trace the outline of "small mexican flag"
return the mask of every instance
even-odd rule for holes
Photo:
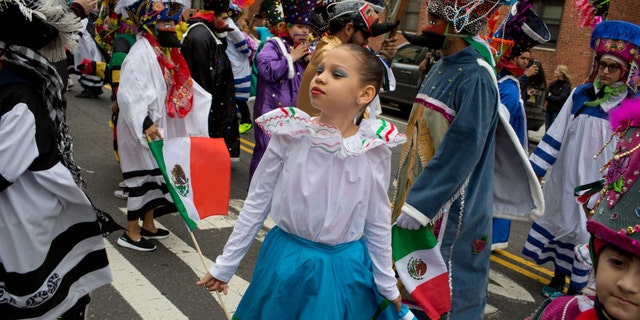
[[[185,137],[151,141],[149,147],[161,170],[172,198],[179,212],[187,225],[188,229],[192,232],[197,226],[197,221],[212,215],[227,215],[230,192],[230,156],[223,138],[193,137]]]
[[[404,229],[394,225],[392,229],[392,252],[396,270],[402,283],[420,308],[432,319],[438,319],[451,309],[451,297],[447,269],[440,251],[440,247],[436,238],[429,228],[423,227],[417,230]]]

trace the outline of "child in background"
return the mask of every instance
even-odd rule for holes
[[[253,109],[253,117],[256,119],[269,111],[283,107],[291,107],[295,105],[302,76],[308,63],[308,58],[311,52],[309,48],[309,26],[315,2],[302,2],[295,0],[284,0],[274,6],[281,6],[282,10],[275,10],[270,19],[275,23],[272,29],[274,37],[265,42],[256,57],[257,75],[256,97]],[[255,127],[254,132],[255,142],[249,171],[251,179],[269,143],[269,138],[259,127]]]
[[[640,216],[640,183],[637,183],[640,163],[640,100],[635,98],[626,100],[617,108],[611,112],[610,121],[615,134],[620,139],[616,147],[613,159],[606,165],[608,169],[601,194],[594,210],[587,212],[591,218],[587,223],[587,229],[591,235],[590,244],[590,251],[594,265],[596,288],[596,296],[564,296],[546,301],[536,312],[531,319],[536,320],[564,319],[569,320],[613,319],[622,320],[640,319]],[[622,188],[617,187],[621,182]]]
[[[403,143],[406,139],[392,124],[382,120],[363,120],[359,127],[353,123],[379,91],[383,75],[383,67],[378,58],[360,46],[346,43],[331,50],[320,64],[309,93],[314,107],[321,111],[320,117],[311,119],[306,113],[294,108],[282,108],[271,111],[255,121],[270,136],[271,140],[252,180],[244,207],[223,252],[209,272],[197,283],[212,291],[227,292],[227,285],[269,213],[276,223],[265,239],[253,274],[252,281],[234,315],[240,319],[370,319],[380,307],[388,305],[377,319],[397,319],[401,299],[392,267],[390,209],[387,192],[390,178],[391,147]],[[386,302],[384,298],[392,302],[395,307]]]

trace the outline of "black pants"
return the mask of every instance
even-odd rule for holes
[[[252,124],[250,112],[248,106],[247,101],[243,101],[236,99],[236,105],[237,105],[241,115],[240,123],[243,124],[247,123]]]
[[[64,313],[59,319],[62,320],[84,320],[86,316],[86,311],[88,304],[91,300],[88,294],[78,300],[76,304]]]

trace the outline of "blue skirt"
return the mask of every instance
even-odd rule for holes
[[[372,264],[363,239],[333,246],[316,243],[285,232],[276,226],[269,232],[264,241],[253,273],[252,280],[233,317],[238,320],[277,319],[351,320],[364,319],[399,319],[395,307],[379,294],[375,288],[372,271]]]

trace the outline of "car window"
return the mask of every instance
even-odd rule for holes
[[[397,52],[393,59],[394,62],[408,64],[418,65],[420,61],[419,62],[419,57],[421,52],[424,48],[409,44],[399,47]]]

